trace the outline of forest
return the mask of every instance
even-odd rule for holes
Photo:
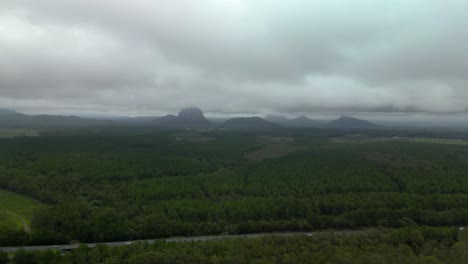
[[[468,146],[461,144],[442,144],[424,141],[401,139],[401,136],[413,137],[421,134],[407,134],[403,131],[354,131],[310,129],[274,132],[188,131],[175,129],[99,127],[68,130],[41,131],[40,136],[8,138],[0,139],[0,188],[32,198],[39,204],[30,218],[30,229],[4,230],[0,231],[0,246],[116,241],[183,236],[255,233],[277,231],[304,231],[328,229],[356,229],[368,227],[389,228],[407,228],[416,226],[439,227],[460,227],[468,224]],[[298,238],[298,242],[293,239],[287,243],[308,243]],[[346,136],[346,140],[335,140]]]

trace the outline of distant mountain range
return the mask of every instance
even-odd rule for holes
[[[233,118],[218,122],[212,122],[206,119],[201,109],[194,107],[189,107],[181,110],[178,115],[169,115],[153,120],[156,124],[161,126],[182,128],[191,129],[199,129],[218,128],[234,130],[254,130],[256,131],[276,129],[281,127],[280,125],[267,121],[259,117],[247,117]]]
[[[201,109],[194,107],[182,108],[178,115],[168,115],[161,117],[139,117],[109,120],[86,118],[75,116],[49,115],[28,115],[17,112],[13,110],[0,109],[0,127],[7,128],[42,128],[77,127],[103,125],[136,125],[155,126],[179,128],[190,129],[221,129],[262,131],[280,129],[286,127],[304,128],[317,127],[342,128],[374,128],[379,126],[368,121],[345,116],[332,121],[320,120],[313,120],[303,116],[297,118],[291,119],[281,116],[270,115],[263,119],[259,117],[240,117],[228,119],[224,119],[220,118],[209,120],[205,117]]]
[[[23,115],[13,110],[5,109],[0,109],[0,116],[8,116],[21,115]]]
[[[12,110],[0,109],[0,127],[7,128],[49,128],[66,127],[70,127],[87,126],[101,124],[106,123],[109,121],[96,120],[83,118],[75,116],[47,115],[28,115],[16,112]]]
[[[300,127],[304,128],[311,127],[321,127],[344,128],[369,128],[378,127],[377,125],[372,123],[368,121],[346,116],[342,116],[335,120],[314,120],[304,116],[292,119],[282,116],[268,115],[265,119],[272,122],[288,127]]]

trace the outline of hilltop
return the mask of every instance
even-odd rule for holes
[[[269,115],[264,119],[266,120],[283,126],[290,127],[306,128],[309,127],[317,127],[326,123],[326,121],[322,120],[313,120],[303,115],[299,117],[291,119],[284,116],[278,115]]]
[[[366,120],[363,120],[347,116],[341,116],[339,118],[328,123],[327,126],[337,128],[374,128],[379,126]]]
[[[159,125],[172,127],[187,128],[192,128],[197,129],[210,127],[211,123],[210,121],[206,119],[201,109],[196,107],[188,107],[182,109],[177,116],[173,115],[167,115],[163,117],[153,120]]]

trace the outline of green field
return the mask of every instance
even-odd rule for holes
[[[40,135],[40,131],[36,129],[16,129],[4,128],[0,128],[0,139],[8,138],[21,137],[33,137],[38,136]]]
[[[23,230],[28,233],[31,231],[30,226],[32,217],[35,210],[39,209],[40,203],[30,198],[7,191],[0,190],[0,231],[11,230]]]

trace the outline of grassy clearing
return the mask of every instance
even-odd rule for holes
[[[16,129],[4,128],[0,128],[0,139],[5,138],[24,137],[33,137],[38,136],[40,135],[40,131],[35,129]]]
[[[468,145],[468,141],[466,141],[458,139],[454,139],[436,138],[425,138],[419,137],[417,138],[400,138],[398,139],[405,140],[410,142],[423,143],[442,144],[455,145]]]
[[[30,230],[30,224],[34,211],[40,207],[40,203],[30,198],[7,191],[0,190],[0,230],[12,230],[23,229],[27,232],[31,231]]]

